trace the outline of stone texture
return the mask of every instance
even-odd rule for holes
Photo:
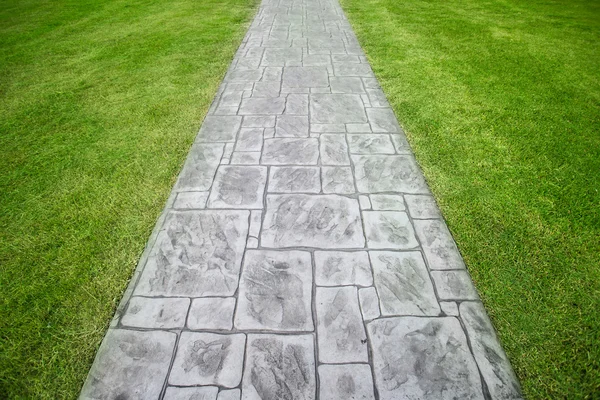
[[[356,182],[359,192],[364,193],[394,192],[415,193],[427,193],[428,191],[425,181],[413,157],[408,155],[362,155],[351,157],[355,167],[355,174]]]
[[[364,321],[374,319],[380,316],[379,299],[376,291],[374,287],[368,287],[359,289],[359,302]]]
[[[351,167],[321,167],[322,175],[322,179],[323,193],[330,194],[330,193],[343,194],[351,194],[356,192],[353,179]]]
[[[175,188],[180,191],[207,191],[211,187],[215,172],[221,160],[224,144],[194,144],[186,161]]]
[[[304,87],[308,88],[325,87],[329,87],[329,81],[327,71],[327,69],[323,67],[289,67],[284,69],[283,78],[283,87]]]
[[[169,384],[181,386],[204,385],[216,385],[231,388],[236,387],[241,381],[242,373],[244,348],[247,337],[243,334],[224,335],[209,333],[183,332],[181,334],[175,359],[169,377]]]
[[[436,316],[440,314],[440,310],[431,280],[420,252],[406,252],[372,251],[370,253],[377,290],[379,294],[382,314],[387,316],[392,315],[411,315]]]
[[[466,338],[457,319],[450,317],[435,318],[425,317],[395,317],[372,321],[367,325],[373,351],[373,362],[375,379],[380,400],[413,399],[484,399],[477,367],[468,347]]]
[[[249,211],[223,211],[202,211],[170,212],[166,219],[164,228],[159,234],[135,291],[138,295],[191,296],[232,296],[237,289],[241,260],[248,230]]]
[[[337,195],[293,195],[267,195],[267,208],[261,238],[262,246],[267,247],[291,247],[300,246],[322,248],[364,248],[364,239],[359,212],[358,201]]]
[[[381,211],[363,211],[363,217],[368,247],[374,249],[411,249],[417,247],[418,243],[415,236],[414,230],[405,212]]]
[[[182,209],[200,209],[205,208],[207,199],[208,199],[209,192],[181,192],[178,193],[173,205],[173,208]]]
[[[432,196],[422,195],[406,195],[405,197],[409,212],[412,218],[419,219],[432,219],[441,218],[441,215],[437,206],[435,200]]]
[[[261,152],[233,152],[230,163],[233,165],[258,165],[260,162]]]
[[[317,287],[316,294],[317,325],[318,337],[319,361],[325,363],[368,362],[366,337],[358,302],[358,295],[356,287],[341,287],[331,288]]]
[[[222,166],[218,169],[208,202],[208,208],[250,208],[255,209],[263,207],[263,195],[267,177],[267,168],[258,166]]]
[[[242,118],[238,116],[206,116],[199,133],[199,140],[206,142],[234,142],[237,132],[241,126]]]
[[[470,279],[468,272],[465,270],[451,271],[432,271],[431,275],[434,281],[440,299],[447,300],[478,300],[478,295]]]
[[[373,281],[369,259],[367,252],[362,251],[354,252],[328,251],[316,251],[314,255],[316,271],[315,276],[316,284],[320,286],[335,286],[348,285],[371,286]]]
[[[458,306],[456,302],[448,301],[441,301],[439,302],[442,312],[449,316],[459,316],[459,311]]]
[[[262,147],[263,137],[263,128],[241,128],[236,144],[236,151],[261,151]]]
[[[311,123],[325,124],[348,123],[363,123],[367,121],[363,104],[359,95],[353,94],[311,94],[310,107]]]
[[[392,133],[401,132],[395,116],[393,112],[390,108],[367,108],[367,113],[370,125],[371,125],[373,132],[387,132]]]
[[[365,93],[361,79],[357,77],[331,77],[330,80],[331,89],[332,93],[359,93]]]
[[[405,211],[406,208],[402,196],[398,195],[376,194],[370,196],[373,210],[377,210],[400,211]]]
[[[395,149],[390,139],[389,135],[377,134],[349,134],[348,137],[350,152],[354,154],[395,154]]]
[[[121,319],[121,324],[125,326],[148,328],[158,328],[162,329],[177,328],[181,328],[185,325],[185,321],[190,302],[188,298],[157,298],[131,297],[127,310]]]
[[[320,365],[318,369],[320,385],[320,400],[374,400],[373,382],[370,366],[365,364],[347,364],[345,365]]]
[[[242,400],[251,400],[282,399],[305,400],[311,400],[315,399],[316,384],[313,335],[288,336],[278,335],[249,335],[247,348],[246,361],[242,386]]]
[[[465,267],[463,260],[449,231],[444,222],[440,220],[415,220],[414,223],[415,230],[418,236],[430,269],[435,270],[458,269],[464,269]]]
[[[261,164],[280,165],[316,165],[318,158],[318,140],[315,138],[276,138],[272,139],[265,139],[263,154]]]
[[[80,395],[80,399],[116,399],[120,398],[136,400],[144,400],[150,398],[159,398],[166,378],[177,336],[173,333],[157,331],[149,332],[132,331],[117,329],[109,329],[99,349],[87,380]]]
[[[239,389],[232,389],[228,390],[222,390],[219,392],[217,400],[240,400],[241,396],[241,390]]]
[[[335,134],[322,134],[319,139],[320,143],[320,147],[321,165],[349,165],[350,163],[346,141],[343,135]]]
[[[318,167],[271,167],[270,171],[268,192],[292,193],[301,192],[308,193],[319,193],[321,189],[320,170]]]
[[[240,287],[235,322],[236,329],[264,329],[280,331],[313,331],[313,324],[311,311],[312,283],[312,270],[310,253],[297,251],[280,251],[248,250],[246,253]]]
[[[168,387],[165,393],[163,400],[217,400],[218,387]]]
[[[207,330],[211,329],[224,330],[231,330],[233,323],[233,317],[236,300],[232,297],[220,298],[222,297],[212,297],[210,298],[198,298],[193,300],[191,306],[187,322],[188,328],[194,330]]]
[[[395,148],[397,153],[400,154],[412,154],[412,151],[408,142],[404,134],[391,134],[390,136]]]
[[[243,99],[239,111],[239,115],[277,115],[282,114],[285,107],[285,98],[280,97],[278,98],[251,98]]]
[[[309,131],[308,116],[282,115],[277,118],[275,130],[275,137],[309,137]]]

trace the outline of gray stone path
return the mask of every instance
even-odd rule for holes
[[[122,303],[101,346],[81,394],[82,399],[238,400],[243,399],[520,399],[519,386],[459,254],[394,115],[340,7],[336,0],[264,0],[219,90]]]

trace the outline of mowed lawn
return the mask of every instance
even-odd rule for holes
[[[5,0],[0,3],[0,399],[76,399],[105,330],[217,88],[259,3],[255,0]]]
[[[530,399],[599,398],[600,387],[600,2],[576,0],[563,1],[531,0],[342,0],[343,6],[394,109],[402,123],[485,304],[527,395]]]

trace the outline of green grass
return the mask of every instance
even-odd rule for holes
[[[564,1],[528,0],[451,0],[442,2],[429,0],[342,0],[343,6],[394,109],[400,119],[494,323],[529,399],[596,398],[600,392],[600,10],[600,2],[576,0]]]
[[[92,362],[94,354],[209,105],[256,8],[257,0],[4,0],[0,7],[0,398],[75,398]]]

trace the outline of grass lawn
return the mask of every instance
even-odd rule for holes
[[[75,398],[92,362],[94,354],[209,105],[256,8],[257,0],[4,0],[0,6],[0,398]]]
[[[600,388],[600,2],[577,0],[449,0],[444,2],[428,0],[342,0],[343,6],[394,109],[404,127],[511,360],[529,399],[597,398]]]

